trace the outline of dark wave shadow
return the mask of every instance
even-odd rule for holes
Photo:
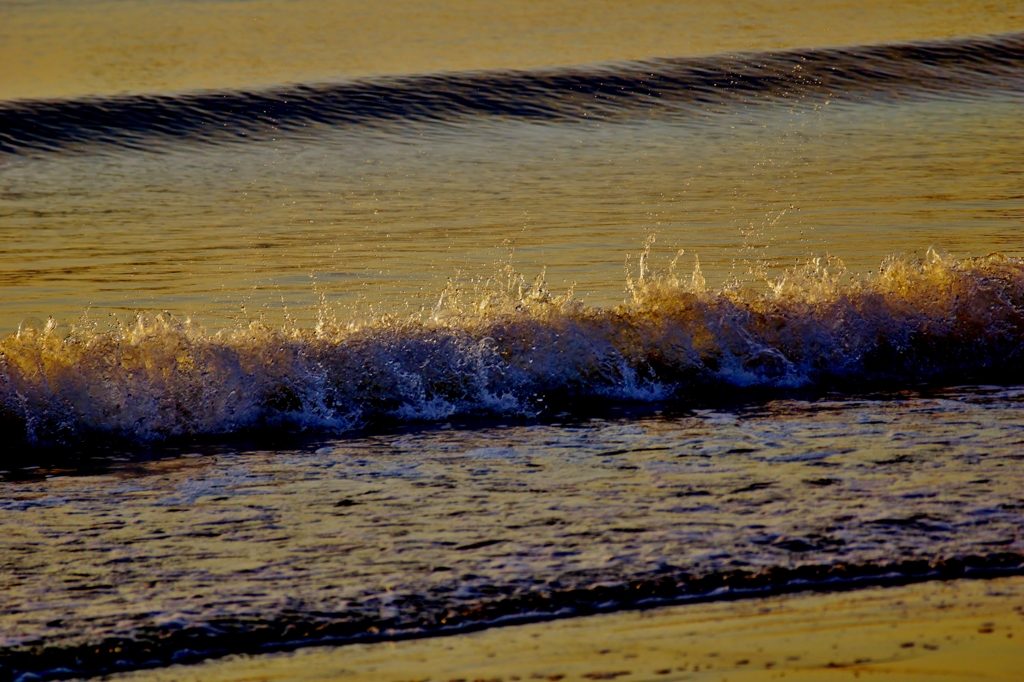
[[[132,149],[149,149],[156,140],[188,139],[214,143],[265,138],[289,131],[320,126],[366,126],[398,129],[420,123],[454,123],[467,119],[485,117],[552,123],[592,120],[619,121],[654,116],[694,117],[745,106],[787,104],[801,107],[824,102],[895,101],[918,98],[980,96],[995,92],[1020,93],[1024,84],[1024,33],[913,43],[642,60],[583,67],[509,71],[463,72],[368,79],[330,84],[297,84],[262,90],[212,91],[173,95],[143,95],[39,101],[20,101],[0,104],[0,154],[25,154],[103,145]]]
[[[982,579],[1024,574],[1024,556],[1010,551],[983,555],[857,564],[841,563],[716,572],[700,574],[673,567],[613,584],[522,592],[506,586],[494,586],[492,597],[466,605],[453,606],[448,599],[425,595],[395,600],[397,615],[385,618],[371,608],[337,612],[287,612],[267,619],[223,618],[200,624],[140,628],[131,636],[120,636],[82,645],[0,649],[0,681],[92,677],[116,672],[192,663],[233,654],[259,654],[294,650],[302,647],[400,640],[465,633],[499,625],[519,624],[632,609],[645,609],[674,604],[737,600],[800,592],[837,592],[873,586],[907,585],[933,580]]]

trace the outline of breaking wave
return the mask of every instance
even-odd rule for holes
[[[1024,84],[1024,34],[828,49],[805,49],[705,57],[649,59],[585,67],[506,71],[463,72],[368,79],[331,84],[301,84],[249,91],[214,91],[169,95],[136,95],[40,101],[18,101],[0,104],[0,155],[66,149],[98,144],[147,149],[154,140],[185,138],[210,142],[271,137],[288,130],[357,124],[400,128],[421,122],[456,122],[467,117],[486,116],[545,122],[630,119],[650,115],[693,115],[711,113],[739,105],[820,103],[830,99],[840,102],[983,95],[994,91],[1018,95]]]
[[[873,276],[854,280],[837,262],[817,260],[758,287],[736,285],[719,290],[706,289],[698,264],[691,276],[653,275],[641,257],[639,276],[628,281],[630,300],[614,308],[587,307],[571,293],[551,295],[540,277],[532,286],[510,271],[470,291],[451,284],[433,311],[416,317],[341,320],[325,308],[313,328],[273,328],[260,323],[213,333],[168,315],[139,314],[133,323],[108,330],[79,325],[62,334],[54,324],[24,323],[18,333],[0,341],[0,421],[8,437],[35,446],[63,445],[94,437],[140,443],[276,429],[339,433],[369,425],[441,421],[457,416],[538,416],[565,399],[616,401],[701,400],[711,391],[810,389],[858,390],[866,386],[891,387],[917,382],[1017,381],[1024,375],[1024,260],[997,255],[961,260],[930,250],[925,260],[887,259]]]

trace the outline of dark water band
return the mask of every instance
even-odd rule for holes
[[[733,600],[807,591],[832,592],[874,586],[896,586],[935,580],[990,578],[1024,574],[1024,555],[1010,552],[930,560],[910,559],[887,563],[812,565],[794,567],[770,567],[759,571],[737,570],[698,576],[676,568],[637,577],[619,584],[562,590],[542,590],[524,593],[496,588],[494,597],[468,605],[453,605],[437,598],[411,596],[397,599],[398,616],[382,620],[378,613],[356,611],[333,613],[287,613],[267,619],[226,618],[197,625],[141,628],[131,637],[114,637],[78,645],[0,649],[0,682],[9,682],[29,673],[36,676],[28,679],[63,679],[96,676],[120,671],[194,662],[234,654],[259,654],[311,646],[408,639],[472,631],[495,625],[531,622],[634,608],[648,608],[670,604]]]
[[[970,96],[994,92],[1020,93],[1024,88],[1024,33],[978,38],[827,49],[807,49],[719,56],[635,61],[585,67],[511,71],[464,72],[358,80],[335,84],[281,86],[264,90],[214,91],[175,95],[141,95],[44,101],[18,101],[0,104],[0,153],[15,154],[96,144],[145,148],[153,138],[184,138],[215,141],[273,135],[285,130],[314,126],[372,125],[390,127],[427,122],[455,122],[470,117],[497,117],[544,122],[587,120],[625,120],[651,115],[693,115],[741,104],[814,103],[830,98],[840,101],[882,101],[908,98]]]

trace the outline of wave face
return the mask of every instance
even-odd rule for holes
[[[325,310],[315,328],[271,328],[258,324],[214,334],[168,316],[139,315],[133,324],[107,331],[79,327],[62,337],[53,326],[29,325],[0,343],[0,402],[7,431],[24,443],[40,446],[67,444],[90,438],[117,438],[136,443],[277,429],[339,433],[369,425],[446,420],[453,416],[539,416],[564,398],[622,401],[701,400],[710,392],[732,394],[750,389],[837,389],[902,386],[909,382],[1016,381],[1024,372],[1024,261],[999,255],[959,261],[931,250],[924,261],[886,260],[875,276],[856,282],[838,265],[819,261],[779,277],[762,292],[748,287],[706,290],[698,267],[687,281],[649,274],[642,259],[639,280],[628,282],[632,300],[613,309],[587,307],[570,294],[552,296],[540,280],[530,287],[511,275],[470,295],[450,286],[430,317],[340,322]]]
[[[467,117],[487,116],[546,122],[629,119],[651,115],[697,115],[740,105],[902,100],[908,98],[970,96],[994,92],[1019,93],[1024,82],[1024,34],[1005,36],[831,49],[809,49],[698,58],[654,59],[578,68],[438,74],[362,80],[339,84],[287,86],[260,91],[205,92],[177,95],[145,95],[53,101],[23,101],[0,105],[0,153],[15,154],[97,144],[146,149],[150,140],[164,138],[214,141],[271,137],[287,130],[355,124],[390,127],[427,122],[457,122]]]

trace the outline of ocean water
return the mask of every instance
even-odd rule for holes
[[[686,600],[740,598],[787,591],[1007,574],[1024,570],[1024,250],[1024,11],[1011,3],[638,2],[31,1],[0,0],[0,563],[0,679],[70,678],[248,652],[426,634]]]

